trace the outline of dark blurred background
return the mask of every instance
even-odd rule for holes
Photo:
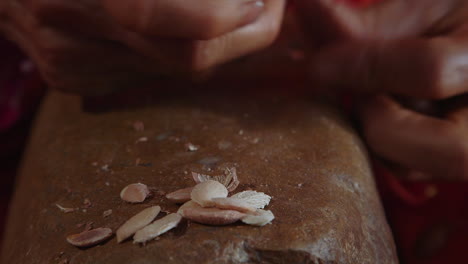
[[[45,87],[40,79],[31,62],[12,44],[0,38],[0,177],[1,181],[0,188],[0,247],[2,242],[3,233],[9,201],[13,193],[15,177],[18,167],[35,114],[41,99],[44,93]]]

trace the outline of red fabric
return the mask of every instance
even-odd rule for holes
[[[0,80],[0,178],[2,182],[0,185],[0,247],[2,239],[3,232],[9,201],[12,193],[16,171],[27,136],[32,118],[44,91],[44,87],[40,79],[31,62],[14,46],[10,43],[0,38]]]
[[[380,164],[376,164],[375,168],[379,189],[401,258],[402,263],[421,264],[464,263],[468,263],[468,255],[465,251],[468,244],[468,182],[443,183],[439,182],[414,182],[400,180]]]

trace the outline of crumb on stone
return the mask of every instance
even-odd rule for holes
[[[55,204],[57,208],[61,209],[59,210],[65,213],[70,213],[75,211],[77,209],[75,208],[70,208],[64,207],[58,204]]]
[[[90,208],[92,205],[91,201],[89,200],[91,199],[85,198],[83,202],[83,208]]]
[[[188,144],[185,144],[186,149],[191,152],[194,152],[198,150],[199,148],[200,147],[191,143],[186,143]]]
[[[144,131],[144,123],[141,121],[135,121],[132,125],[135,131]]]
[[[113,211],[111,210],[113,209],[110,209],[103,212],[103,217],[105,217],[105,218],[111,215]]]
[[[139,137],[141,138],[137,139],[135,143],[143,142],[147,142],[148,140],[148,138],[146,137]]]

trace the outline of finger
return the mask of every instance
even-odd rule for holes
[[[444,107],[447,114],[446,113],[446,118],[451,121],[462,127],[464,127],[468,132],[468,94],[467,94],[460,96],[452,98],[451,98],[445,102],[444,103]]]
[[[318,54],[313,63],[311,72],[313,79],[325,87],[333,87],[337,88],[348,87],[357,91],[374,92],[389,92],[414,97],[432,99],[441,99],[464,93],[468,91],[468,40],[467,36],[449,36],[441,38],[403,40],[397,41],[379,42],[371,41],[356,42],[332,46]]]
[[[201,71],[266,47],[274,41],[279,32],[284,10],[285,0],[269,0],[265,5],[263,14],[253,23],[245,26],[214,39],[203,41],[192,41],[177,39],[149,38],[145,38],[138,34],[122,34],[122,40],[136,50],[152,58],[160,64],[163,65],[168,73],[172,71],[181,72],[193,72]]]
[[[447,14],[453,10],[460,1],[454,0],[441,1],[439,0],[409,0],[373,1],[378,2],[363,8],[350,5],[349,1],[321,0],[316,1],[297,1],[299,17],[309,32],[318,38],[330,42],[342,39],[396,39],[421,34],[434,29],[434,24],[439,24],[437,29],[442,30],[441,25],[445,28],[450,27],[456,20],[451,20],[451,23],[438,23],[445,19]]]
[[[118,22],[132,30],[146,35],[187,38],[192,39],[210,39],[232,31],[244,25],[251,23],[260,15],[264,8],[263,0],[241,0],[237,1],[225,0],[200,0],[196,1],[178,0],[102,0],[103,5],[108,11]]]
[[[142,55],[117,42],[93,39],[79,34],[65,32],[60,30],[49,29],[31,32],[29,42],[22,39],[23,34],[15,35],[19,42],[37,64],[42,77],[47,83],[49,87],[75,93],[92,95],[109,93],[126,87],[135,86],[144,81],[148,81],[158,77],[147,70],[154,68],[154,62]]]
[[[203,41],[198,43],[197,47],[199,56],[195,59],[194,63],[195,69],[203,69],[226,62],[257,51],[270,46],[275,40],[279,33],[282,23],[286,0],[270,0],[266,3],[264,12],[255,23],[247,25],[235,31],[210,41]]]
[[[360,117],[366,139],[371,149],[379,155],[389,160],[397,163],[410,169],[419,170],[439,179],[468,179],[468,143],[466,131],[453,122],[447,121],[426,116],[403,108],[388,97],[380,96],[372,99],[360,109]]]

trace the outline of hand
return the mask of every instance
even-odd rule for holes
[[[468,104],[463,104],[437,117],[422,114],[400,104],[390,94],[413,98],[433,100],[436,105],[442,100],[465,94],[468,90],[468,1],[456,0],[385,0],[363,9],[356,9],[340,1],[326,0],[297,1],[302,20],[314,39],[314,44],[321,49],[315,60],[312,74],[321,85],[328,88],[349,88],[370,98],[361,103],[358,113],[363,126],[363,132],[371,149],[382,157],[410,169],[422,171],[438,179],[468,179]]]
[[[203,0],[193,1],[171,0],[4,0],[0,2],[0,26],[9,38],[18,43],[34,60],[43,76],[50,86],[73,92],[89,94],[100,94],[145,83],[163,76],[176,75],[199,72],[265,47],[272,43],[277,36],[281,23],[285,0]]]

